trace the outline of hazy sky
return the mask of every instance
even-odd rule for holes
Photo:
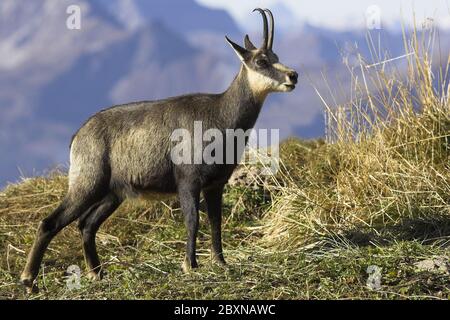
[[[403,10],[404,20],[411,22],[413,8],[416,13],[416,21],[420,22],[430,17],[443,27],[450,28],[450,0],[333,0],[225,0],[196,0],[199,2],[214,7],[226,8],[238,21],[242,25],[249,25],[246,22],[249,12],[256,7],[266,7],[273,8],[275,12],[280,11],[284,11],[283,16],[287,18],[291,12],[301,23],[307,22],[316,25],[334,28],[345,29],[351,27],[362,27],[366,25],[365,15],[368,8],[373,5],[377,5],[381,12],[381,21],[383,26],[399,28]]]

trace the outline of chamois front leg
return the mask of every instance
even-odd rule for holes
[[[219,264],[225,266],[226,264],[223,254],[221,233],[222,213],[222,198],[224,187],[223,185],[206,190],[205,189],[203,193],[207,206],[207,211],[211,229],[212,248],[211,253],[211,257]]]
[[[184,216],[187,233],[186,255],[182,266],[183,272],[188,273],[193,268],[197,268],[198,266],[196,258],[196,241],[199,225],[199,208],[200,188],[196,185],[192,183],[180,183],[178,190],[180,205]]]

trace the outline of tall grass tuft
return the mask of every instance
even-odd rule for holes
[[[325,238],[344,239],[351,242],[385,240],[401,237],[434,240],[450,236],[450,90],[448,73],[450,64],[450,55],[443,59],[432,50],[436,31],[419,32],[414,31],[409,38],[405,35],[405,56],[402,62],[383,62],[376,55],[372,46],[372,63],[360,56],[357,64],[348,67],[352,80],[351,99],[348,103],[332,107],[319,95],[325,106],[327,131],[326,143],[290,141],[283,146],[281,153],[284,166],[272,187],[273,197],[272,206],[265,216],[265,234],[264,241],[272,245],[292,248],[304,246]],[[432,59],[437,57],[441,61],[437,67]]]

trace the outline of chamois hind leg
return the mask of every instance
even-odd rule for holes
[[[61,230],[79,217],[98,200],[92,194],[84,197],[76,196],[67,196],[56,210],[46,218],[42,220],[38,228],[36,238],[27,259],[26,265],[21,275],[21,282],[26,286],[28,291],[37,290],[37,286],[34,286],[34,282],[39,272],[39,268],[46,250],[51,241]]]
[[[88,277],[92,280],[102,279],[102,271],[100,261],[97,253],[95,240],[96,234],[102,223],[119,207],[122,202],[115,194],[110,193],[97,203],[79,219],[78,227],[81,233],[83,245],[83,250],[88,272]]]

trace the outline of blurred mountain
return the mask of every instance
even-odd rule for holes
[[[38,94],[36,108],[36,116],[40,119],[68,123],[79,125],[95,110],[101,106],[106,107],[113,103],[121,93],[118,92],[124,79],[127,79],[137,72],[145,72],[157,67],[163,70],[168,66],[181,61],[190,61],[198,52],[180,37],[160,24],[155,24],[144,27],[120,41],[115,42],[102,51],[93,53],[89,52],[81,54],[75,62],[63,72],[57,75],[43,87]],[[165,92],[158,89],[158,75],[166,72],[153,70],[155,83],[146,88],[147,96],[142,98],[152,97]],[[133,88],[137,88],[134,82]],[[126,94],[127,98],[132,98]]]
[[[227,65],[207,52],[194,48],[184,37],[186,30],[203,31],[227,29],[237,33],[237,28],[227,12],[204,8],[191,1],[159,1],[158,18],[153,19],[155,12],[148,1],[134,1],[146,22],[131,31],[111,9],[112,1],[90,0],[66,1],[3,0],[0,4],[0,111],[0,148],[2,155],[0,166],[0,185],[18,178],[20,168],[26,176],[60,163],[67,163],[67,148],[72,134],[85,119],[98,110],[120,102],[153,99],[194,91],[207,91],[224,89],[234,73],[227,71]],[[82,26],[81,30],[66,29],[67,7],[74,4],[81,6]],[[182,17],[186,12],[193,17],[191,21]],[[116,1],[122,8],[128,1]],[[167,27],[172,18],[172,28]],[[222,39],[223,48],[228,47]],[[213,21],[217,22],[214,29]]]
[[[0,185],[18,179],[20,167],[25,177],[60,164],[67,164],[69,143],[72,135],[89,116],[111,105],[140,100],[152,100],[192,92],[219,92],[225,90],[239,69],[240,63],[224,40],[224,34],[231,35],[235,41],[242,42],[244,32],[240,32],[227,12],[205,8],[192,0],[151,1],[136,0],[1,0],[0,5]],[[368,55],[365,32],[335,32],[305,25],[286,33],[276,33],[275,49],[282,62],[298,70],[300,74],[300,84],[294,93],[288,94],[274,94],[268,98],[257,125],[261,128],[279,128],[282,138],[292,135],[309,138],[323,135],[324,127],[321,102],[316,94],[312,84],[327,98],[335,97],[337,102],[348,99],[349,78],[346,63],[350,65],[357,60],[356,51],[362,51]],[[389,49],[393,57],[404,52],[401,34],[373,33],[376,43]],[[66,29],[67,7],[74,4],[81,6],[82,30]],[[261,32],[253,32],[252,38],[257,44],[261,37]],[[281,7],[281,16],[289,17],[289,13]],[[328,83],[324,81],[323,74],[329,75]]]
[[[17,179],[19,167],[24,168],[28,175],[32,169],[42,170],[53,163],[65,161],[67,157],[59,156],[68,148],[66,139],[70,134],[71,127],[63,123],[55,122],[48,119],[42,122],[38,121],[36,111],[43,108],[37,102],[37,98],[49,83],[76,63],[80,57],[86,54],[97,54],[112,44],[124,40],[127,36],[116,19],[104,8],[88,1],[76,1],[82,12],[82,30],[68,30],[66,26],[67,8],[75,1],[62,0],[58,1],[48,0],[39,1],[29,0],[1,0],[0,5],[0,108],[2,116],[0,118],[0,148],[2,155],[0,166],[0,184],[6,180]],[[47,105],[48,110],[57,110],[65,107],[61,105]]]
[[[193,0],[154,0],[150,1],[146,0],[93,0],[103,5],[125,26],[132,29],[140,27],[151,21],[158,21],[172,28],[176,28],[177,30],[185,35],[190,35],[197,32],[211,32],[235,35],[239,34],[239,29],[231,16],[224,10],[207,8],[198,4]]]

